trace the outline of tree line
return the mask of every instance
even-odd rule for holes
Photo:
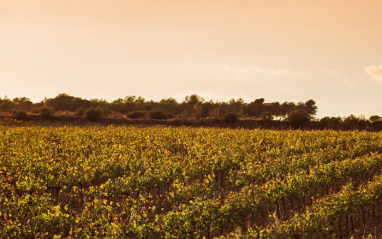
[[[257,127],[282,129],[290,128],[349,130],[367,130],[378,131],[382,130],[382,117],[374,115],[367,119],[361,116],[335,117],[324,117],[319,120],[315,118],[317,111],[316,101],[310,99],[305,102],[265,102],[264,98],[259,98],[249,103],[244,102],[242,98],[225,101],[207,101],[195,94],[189,95],[181,102],[171,97],[158,101],[146,100],[142,97],[128,96],[109,102],[105,100],[95,99],[88,100],[62,93],[53,98],[46,98],[40,102],[34,104],[28,97],[17,97],[11,100],[7,97],[0,98],[0,116],[10,115],[15,118],[22,120],[31,119],[68,120],[85,119],[91,121],[97,121],[102,120],[108,122],[119,120],[155,120],[176,119],[175,125],[187,125],[191,124],[202,126],[224,126],[228,124],[235,127]],[[171,125],[171,120],[166,123]]]
[[[304,102],[286,102],[282,103],[276,102],[265,102],[264,98],[257,99],[249,103],[245,103],[241,98],[228,101],[206,101],[200,96],[193,94],[185,97],[184,101],[180,102],[173,98],[165,98],[159,101],[146,100],[142,97],[128,96],[109,102],[105,100],[94,99],[88,100],[62,93],[53,98],[46,98],[42,101],[38,103],[31,102],[29,98],[23,97],[17,97],[12,100],[7,97],[0,98],[0,111],[21,115],[28,114],[79,116],[84,116],[91,113],[100,117],[126,117],[132,119],[160,119],[181,118],[204,119],[202,118],[217,119],[221,119],[228,116],[237,118],[270,120],[275,119],[285,119],[294,114],[298,114],[308,119],[312,119],[315,115],[317,111],[316,102],[311,99]]]

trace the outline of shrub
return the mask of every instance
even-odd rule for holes
[[[238,116],[236,114],[232,113],[227,113],[229,114],[225,115],[224,121],[229,124],[236,122],[238,120]]]
[[[162,111],[151,111],[153,112],[149,112],[149,115],[150,119],[166,119],[173,118],[173,115],[169,113],[166,113]]]
[[[102,117],[102,113],[101,109],[97,108],[94,108],[92,107],[88,109],[85,112],[85,116],[87,120],[94,122],[99,121]]]
[[[15,118],[19,120],[25,120],[28,116],[26,112],[20,110],[20,111],[13,110],[12,113]]]
[[[40,114],[42,118],[47,119],[51,118],[52,117],[54,113],[53,109],[52,109],[48,107],[43,107],[41,108],[40,109]]]
[[[112,111],[106,107],[98,107],[98,109],[99,109],[101,113],[101,118],[102,116],[105,117],[109,117],[112,113]]]
[[[40,113],[40,109],[38,108],[33,108],[31,111],[31,113],[35,114],[39,114]]]
[[[77,109],[76,110],[75,115],[78,116],[83,116],[85,111],[86,110],[82,107],[81,107]]]
[[[13,112],[11,111],[15,108],[15,104],[13,102],[9,101],[5,101],[1,103],[0,104],[0,110],[2,110],[4,112]]]
[[[134,111],[130,113],[127,116],[128,118],[133,119],[141,119],[146,117],[146,112],[144,111]]]
[[[58,110],[60,111],[56,111],[55,115],[58,116],[72,116],[74,113],[70,111],[64,110]]]

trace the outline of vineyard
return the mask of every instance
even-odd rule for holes
[[[57,126],[29,125],[2,123],[0,129],[0,238],[351,238],[365,238],[370,234],[376,237],[382,235],[381,221],[382,215],[382,133],[351,131],[346,132],[326,131],[287,131],[170,127],[106,126],[89,125],[85,126]]]

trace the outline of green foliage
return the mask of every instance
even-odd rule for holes
[[[14,110],[13,109],[12,114],[16,119],[20,120],[24,120],[28,118],[28,116],[26,112],[19,110],[21,111]]]
[[[204,101],[205,100],[201,97],[195,94],[194,94],[190,96],[186,96],[185,99],[185,101],[183,101],[187,104],[191,104],[189,105],[193,106],[199,103],[203,103]]]
[[[73,116],[74,114],[74,112],[68,111],[65,110],[65,111],[60,110],[55,112],[55,116]]]
[[[372,116],[368,119],[372,122],[382,121],[380,120],[382,120],[382,117],[381,117],[377,115],[374,115]]]
[[[130,114],[131,118],[140,117],[139,114],[133,113],[142,111],[151,112],[158,112],[162,111],[164,113],[151,113],[155,119],[168,119],[173,117],[198,119],[207,118],[224,119],[228,113],[233,113],[240,118],[250,117],[258,119],[267,114],[271,114],[268,118],[277,118],[282,119],[286,117],[291,111],[299,109],[304,110],[311,116],[315,115],[317,111],[315,101],[311,100],[296,103],[290,102],[281,103],[277,102],[266,103],[264,98],[260,98],[250,103],[245,103],[242,98],[232,99],[227,102],[214,102],[213,100],[207,101],[199,95],[193,94],[185,97],[184,101],[178,103],[176,99],[172,98],[166,98],[159,101],[147,100],[139,96],[128,96],[109,102],[103,99],[93,99],[89,100],[69,95],[65,93],[62,93],[53,98],[46,98],[42,101],[38,103],[32,103],[29,98],[23,97],[18,97],[11,100],[8,98],[0,99],[0,111],[5,112],[10,112],[13,110],[21,110],[25,112],[39,113],[39,109],[43,107],[51,108],[53,111],[52,115],[61,116],[83,116],[86,110],[92,108],[97,108],[101,109],[103,117],[107,118],[111,117],[116,118]],[[150,118],[149,112],[146,117]],[[56,118],[63,119],[66,117]]]
[[[269,112],[262,112],[260,116],[261,120],[265,121],[269,121],[273,119],[273,117],[271,113]]]
[[[40,119],[49,119],[55,121],[81,122],[82,119],[75,118],[84,116],[86,110],[93,108],[100,109],[105,122],[123,122],[126,116],[131,119],[165,119],[178,118],[178,125],[218,125],[222,126],[227,125],[224,120],[229,113],[235,114],[238,118],[243,119],[240,123],[242,127],[251,127],[255,126],[264,127],[270,127],[282,129],[289,127],[288,122],[281,122],[282,119],[291,122],[292,128],[317,129],[352,130],[359,129],[357,130],[382,131],[382,121],[380,116],[374,115],[367,120],[363,117],[357,117],[353,115],[342,119],[339,117],[326,117],[321,119],[319,123],[313,118],[317,111],[316,101],[310,99],[305,102],[286,102],[282,103],[278,102],[265,102],[264,98],[260,98],[246,104],[241,98],[237,99],[232,99],[227,102],[207,101],[195,94],[186,97],[182,103],[173,98],[163,99],[159,101],[147,100],[141,97],[129,96],[115,100],[110,103],[102,99],[95,99],[87,100],[65,94],[60,94],[53,98],[46,98],[40,102],[36,103],[32,103],[29,98],[23,97],[17,97],[12,100],[7,97],[0,99],[0,110],[2,112],[2,117],[9,117],[9,112],[13,112],[14,118],[17,111],[22,111],[28,114],[28,118],[34,119],[38,113],[41,115]],[[270,121],[274,119],[280,120],[276,122],[265,122],[247,121],[247,119],[256,120]],[[94,121],[101,120],[96,116],[88,116],[89,120]],[[167,123],[174,125],[174,120]],[[198,120],[200,119],[211,119],[209,120]],[[307,122],[314,120],[314,122],[309,123]],[[20,119],[25,116],[20,115]],[[58,117],[51,117],[54,115]]]
[[[85,110],[83,107],[81,107],[77,109],[75,113],[76,116],[84,116]]]
[[[12,101],[6,100],[0,103],[0,110],[4,112],[10,112],[15,108],[15,104]]]
[[[20,98],[18,97],[15,98],[11,101],[14,102],[17,109],[28,112],[32,109],[33,104],[30,100],[29,98],[23,97]]]
[[[342,121],[343,120],[339,117],[325,117],[320,120],[320,121],[323,125],[325,127],[329,129],[336,129],[340,128]]]
[[[261,99],[256,99],[256,100],[248,104],[244,109],[244,113],[249,116],[253,116],[257,118],[259,118],[261,114],[264,110],[265,107],[264,102],[265,102],[264,98],[259,98]]]
[[[5,176],[1,186],[5,194],[0,195],[0,209],[2,220],[0,236],[28,237],[39,236],[49,237],[70,235],[74,237],[96,237],[168,238],[175,236],[182,238],[202,237],[212,232],[219,237],[222,228],[224,233],[243,237],[260,233],[271,238],[296,237],[302,231],[308,237],[318,236],[322,233],[329,235],[337,231],[333,226],[347,214],[358,213],[359,209],[372,204],[375,196],[381,193],[380,179],[376,179],[360,189],[344,184],[343,190],[325,196],[321,195],[327,185],[340,184],[381,166],[382,160],[377,152],[381,145],[381,135],[368,133],[309,132],[291,131],[286,132],[214,129],[107,127],[92,127],[51,128],[47,127],[1,128],[5,133],[1,140],[4,154],[13,156],[0,164],[0,174]],[[292,213],[284,215],[281,209],[276,206],[285,197],[285,201],[296,200]],[[305,210],[297,210],[297,199],[307,195],[312,196]],[[255,214],[259,218],[248,227],[248,220]],[[322,188],[320,195],[313,193]],[[19,148],[10,147],[16,143]],[[30,223],[21,223],[27,219]]]
[[[365,126],[368,122],[363,116],[358,117],[352,114],[351,115],[347,117],[343,120],[344,128],[347,129],[353,130],[359,128],[364,128]]]
[[[48,119],[52,117],[54,113],[53,109],[52,109],[48,107],[44,107],[40,108],[40,116],[45,119]]]
[[[236,122],[238,120],[238,116],[236,114],[232,113],[228,113],[225,117],[224,120],[227,124],[231,124]]]
[[[305,123],[309,122],[311,118],[309,114],[304,110],[299,109],[293,111],[288,114],[287,120],[291,122],[294,127],[300,127],[304,125]]]
[[[311,99],[307,101],[304,104],[304,105],[303,109],[311,116],[315,115],[317,111],[317,109],[316,102],[313,100]]]
[[[173,118],[173,115],[162,111],[153,111],[149,112],[149,115],[150,119],[168,119]]]
[[[382,178],[379,174],[382,166],[382,133],[319,131],[287,131],[167,127],[88,126],[68,126],[60,127],[11,125],[7,122],[0,125],[0,145],[1,149],[0,166],[0,238],[201,238],[205,237],[242,238],[329,238],[350,237],[353,230],[349,225],[346,231],[344,222],[351,218],[367,222],[380,213],[379,198],[382,193]],[[342,236],[338,226],[342,224]],[[354,222],[357,231],[361,229]]]
[[[54,98],[50,99],[46,99],[46,105],[54,109],[54,111],[60,111],[58,110],[65,111],[71,111],[73,112],[82,107],[84,108],[88,108],[91,106],[91,102],[80,98],[71,96],[67,94],[63,93],[58,95]]]
[[[146,111],[134,111],[130,113],[127,116],[128,118],[133,119],[142,119],[146,117],[147,113]]]
[[[83,113],[85,114],[85,118],[90,121],[95,122],[96,122],[102,119],[102,110],[99,108],[93,108],[93,107],[88,109]]]

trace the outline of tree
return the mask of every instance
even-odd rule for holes
[[[31,109],[33,105],[33,103],[29,100],[31,99],[24,97],[20,97],[22,98],[17,97],[12,100],[16,105],[19,110],[25,111],[29,112]]]
[[[273,117],[272,113],[271,113],[267,111],[263,112],[262,112],[260,116],[261,120],[265,121],[269,121],[273,119]]]
[[[266,112],[270,114],[271,116],[280,117],[282,115],[281,111],[281,107],[279,102],[273,102],[271,103],[266,103],[264,108],[265,108],[261,115]]]
[[[359,129],[365,129],[367,125],[367,123],[369,123],[363,116],[359,117],[356,116],[352,114],[350,115],[344,119],[343,124],[346,129],[352,129],[350,130]]]
[[[74,105],[73,103],[74,97],[64,93],[57,95],[55,98],[46,100],[46,106],[54,109],[54,111],[60,111],[58,110],[65,111],[73,111],[74,109]]]
[[[321,119],[320,122],[321,123],[328,129],[336,129],[340,128],[342,121],[341,117],[325,117]]]
[[[131,96],[126,96],[124,99],[124,103],[131,103],[135,102],[136,98],[137,97],[133,95]]]
[[[225,117],[225,115],[229,113],[229,108],[228,104],[224,102],[221,102],[217,105],[219,105],[217,109],[217,113],[219,118],[221,118]]]
[[[202,103],[204,102],[204,98],[201,97],[195,94],[190,95],[192,96],[187,96],[186,95],[185,100],[184,102],[192,106],[191,108],[198,103]]]
[[[165,111],[169,113],[176,115],[180,113],[181,113],[180,105],[179,104],[176,99],[170,97],[170,98],[163,99],[159,102],[160,108],[161,108]]]
[[[205,118],[209,117],[213,115],[213,109],[216,108],[216,107],[212,100],[208,101],[210,102],[204,102],[201,107],[202,107],[200,114],[200,117]]]
[[[295,103],[291,102],[284,102],[284,103],[280,105],[280,116],[284,118],[288,116],[287,115],[292,111],[295,110],[296,106]]]
[[[141,104],[145,102],[145,99],[143,97],[139,96],[135,101],[137,103],[141,103]]]
[[[118,98],[118,99],[113,101],[111,104],[111,106],[113,110],[118,112],[121,113],[125,113],[124,110],[124,100],[122,98]]]
[[[256,99],[256,100],[248,104],[244,109],[244,114],[258,118],[262,115],[261,114],[264,110],[264,98],[259,98],[261,99]]]
[[[194,117],[198,118],[199,117],[202,110],[202,108],[201,106],[204,101],[205,100],[201,97],[195,94],[194,94],[190,96],[186,96],[184,102],[181,103],[181,106],[183,113],[186,117]]]
[[[374,115],[372,116],[368,119],[372,122],[382,121],[380,120],[382,120],[382,117],[381,117],[377,115]]]
[[[301,109],[297,109],[289,113],[288,116],[287,120],[291,122],[293,127],[296,128],[298,128],[302,126],[306,123],[310,121],[311,117],[306,111]]]
[[[307,101],[304,104],[305,107],[304,108],[309,115],[312,116],[316,115],[317,111],[317,109],[316,102],[313,100],[311,99]]]
[[[240,98],[236,100],[232,98],[229,103],[230,109],[231,107],[230,111],[235,114],[235,115],[240,116],[243,114],[244,102],[242,98]]]
[[[190,116],[192,116],[198,119],[200,118],[203,108],[202,109],[202,104],[203,103],[199,102],[198,103],[194,105],[192,109],[191,109],[189,113],[190,113]]]
[[[0,105],[0,109],[5,112],[12,112],[13,109],[15,109],[15,103],[13,103],[13,102],[9,100],[7,100],[3,101]]]

